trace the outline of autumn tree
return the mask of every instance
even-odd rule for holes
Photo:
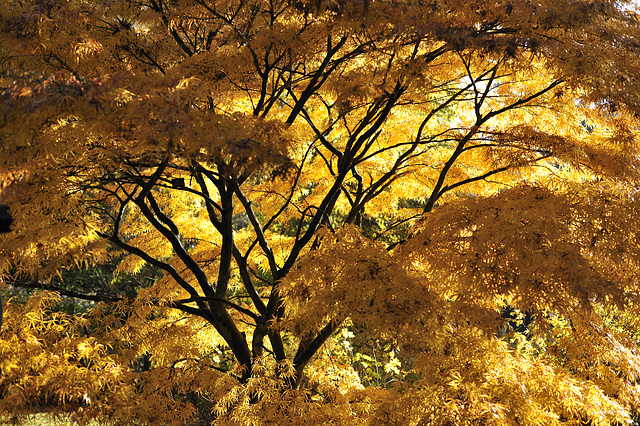
[[[0,177],[0,202],[11,207],[14,231],[0,236],[2,283],[63,290],[63,271],[116,261],[115,276],[153,270],[153,285],[135,286],[136,297],[97,296],[90,280],[70,296],[105,301],[85,316],[70,316],[51,310],[51,294],[38,294],[25,305],[8,302],[0,347],[0,408],[10,415],[51,407],[80,416],[181,424],[201,396],[211,401],[217,423],[258,424],[273,422],[408,424],[611,424],[629,422],[640,407],[638,345],[640,225],[637,216],[640,32],[634,7],[611,1],[456,1],[114,0],[109,2],[4,0],[0,16]],[[363,387],[337,343],[347,329],[384,343],[398,370],[396,385],[386,388]]]

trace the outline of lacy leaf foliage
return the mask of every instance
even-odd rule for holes
[[[46,407],[83,418],[99,417],[117,422],[180,422],[204,409],[219,424],[266,424],[270,422],[438,424],[611,424],[629,421],[639,409],[638,308],[638,117],[640,113],[640,31],[633,7],[610,1],[405,1],[163,0],[98,2],[34,0],[7,0],[0,15],[0,201],[11,206],[15,231],[1,237],[0,270],[4,284],[52,287],[61,270],[119,260],[115,275],[154,269],[158,278],[133,299],[93,294],[91,283],[71,296],[106,301],[84,316],[70,317],[56,312],[43,294],[23,305],[8,301],[0,346],[0,401],[4,413],[26,413]],[[389,371],[396,372],[395,385],[385,389],[363,386],[339,341],[353,330],[385,344]],[[508,309],[532,318],[520,334],[500,314]]]

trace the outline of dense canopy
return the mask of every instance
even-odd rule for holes
[[[639,205],[640,25],[633,5],[621,1],[299,0],[4,0],[0,13],[0,203],[8,205],[15,220],[11,232],[0,235],[0,284],[13,295],[21,288],[50,290],[4,301],[4,322],[0,337],[0,415],[6,418],[41,411],[72,414],[78,421],[95,418],[116,423],[182,424],[187,420],[220,424],[622,424],[634,421],[640,408],[640,243]],[[62,297],[73,297],[75,314],[60,307]]]

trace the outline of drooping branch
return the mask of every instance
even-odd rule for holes
[[[96,302],[105,302],[109,303],[123,301],[125,297],[95,294],[87,294],[62,288],[51,284],[40,282],[17,280],[12,280],[6,283],[13,287],[21,288],[38,289],[52,291],[56,292],[63,296],[84,300]]]
[[[183,288],[193,297],[197,298],[199,295],[196,289],[192,286],[169,264],[161,261],[151,256],[144,251],[123,241],[116,235],[110,235],[102,233],[98,233],[100,237],[107,239],[125,251],[139,257],[148,263],[166,272]],[[207,310],[206,306],[203,304],[199,306],[203,311]]]

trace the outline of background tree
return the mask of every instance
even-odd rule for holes
[[[638,230],[636,215],[639,37],[636,14],[618,3],[602,1],[484,2],[341,1],[330,2],[234,0],[67,2],[9,0],[0,17],[2,198],[15,215],[14,231],[2,237],[0,265],[5,283],[56,288],[55,276],[66,268],[117,260],[116,275],[152,268],[159,278],[131,299],[110,298],[114,303],[77,318],[55,315],[44,295],[25,307],[11,306],[2,344],[3,374],[0,390],[5,410],[32,409],[37,404],[60,406],[79,415],[156,421],[180,406],[185,416],[193,414],[192,394],[206,395],[214,402],[217,422],[258,423],[299,417],[308,422],[466,423],[624,422],[638,408],[636,323],[619,320],[637,312]],[[319,349],[345,325],[383,343],[402,366],[401,383],[389,390],[360,387],[349,366],[325,363]],[[533,317],[526,345],[498,340],[505,305]]]

